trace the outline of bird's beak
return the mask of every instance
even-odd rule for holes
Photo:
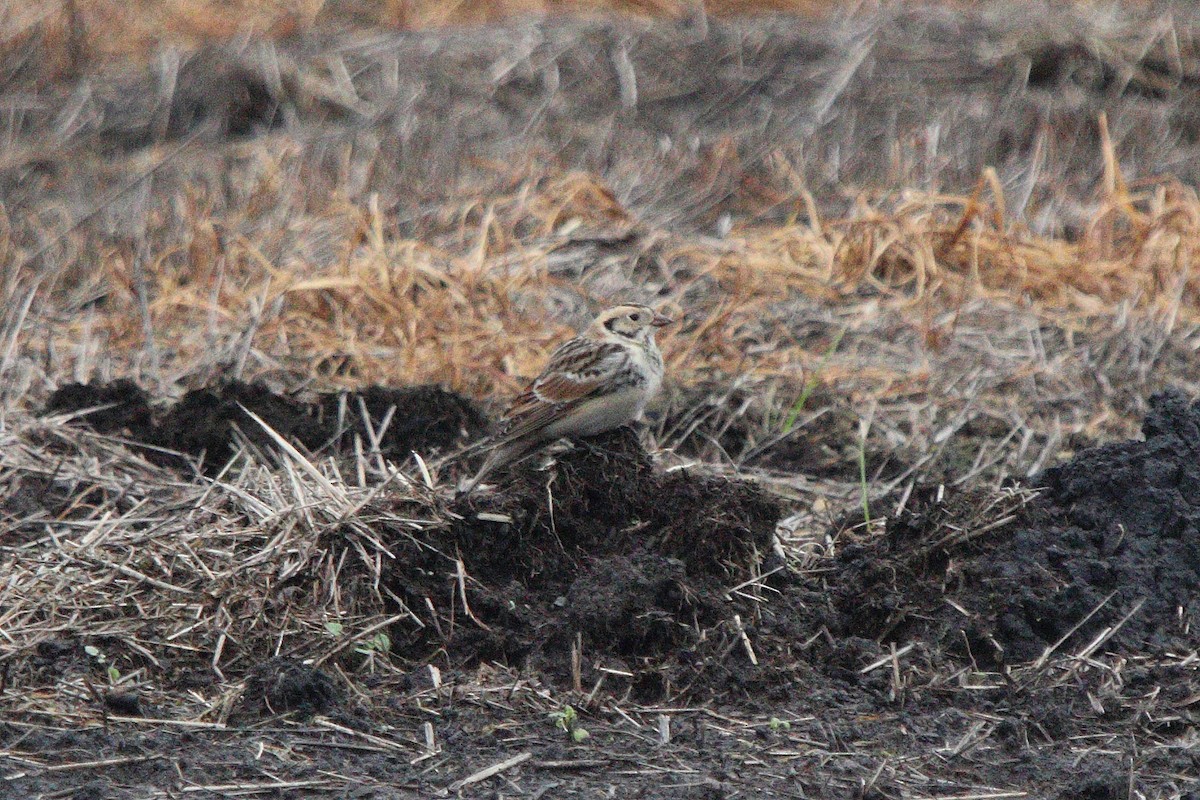
[[[650,324],[655,327],[662,327],[670,324],[675,320],[661,313],[656,312],[654,317]]]

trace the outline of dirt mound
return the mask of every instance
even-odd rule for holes
[[[656,468],[630,428],[572,443],[545,468],[537,457],[495,475],[496,489],[458,497],[380,496],[392,519],[440,518],[444,523],[416,530],[384,521],[367,526],[391,556],[374,567],[360,559],[358,537],[334,526],[319,545],[339,565],[348,552],[340,582],[369,607],[385,606],[419,622],[389,628],[390,651],[420,664],[446,652],[455,665],[467,668],[490,661],[531,666],[565,685],[604,682],[608,690],[650,699],[788,691],[799,682],[781,677],[811,664],[795,658],[788,642],[810,638],[821,617],[804,609],[798,598],[810,589],[790,584],[783,571],[763,578],[774,566],[773,530],[784,513],[781,503],[752,482]],[[402,461],[412,448],[445,447],[481,430],[484,418],[462,397],[428,387],[399,390],[375,388],[351,395],[328,395],[308,404],[256,384],[232,383],[193,391],[159,414],[143,391],[128,381],[115,384],[65,386],[48,401],[47,412],[86,411],[78,419],[99,431],[123,435],[145,446],[148,459],[176,458],[158,448],[174,449],[200,460],[206,472],[216,472],[235,451],[235,432],[270,451],[275,446],[246,412],[253,412],[284,436],[313,451],[353,451],[357,434],[365,451],[375,439],[384,455]],[[267,699],[265,708],[291,707],[284,697]],[[322,580],[324,575],[295,575],[293,581]],[[359,654],[350,650],[338,657],[354,662]],[[253,695],[268,695],[252,683]]]
[[[101,433],[119,434],[148,447],[143,451],[150,460],[181,468],[184,464],[168,450],[196,458],[210,474],[220,470],[236,451],[235,428],[253,444],[273,449],[272,439],[246,412],[252,412],[279,433],[315,453],[331,447],[335,452],[354,453],[356,437],[360,439],[363,451],[370,452],[375,440],[381,455],[402,462],[413,452],[443,449],[483,433],[487,420],[472,402],[458,394],[433,386],[395,388],[371,387],[360,392],[320,394],[315,402],[304,402],[276,393],[260,383],[230,382],[190,391],[162,414],[154,415],[148,395],[130,380],[121,380],[106,384],[72,384],[61,387],[49,398],[44,413],[76,412],[96,408],[78,419]]]
[[[771,540],[781,504],[750,482],[656,470],[631,429],[620,430],[576,443],[546,470],[534,458],[499,476],[496,491],[457,498],[448,509],[455,523],[407,542],[389,542],[396,556],[383,573],[386,587],[412,609],[438,612],[419,638],[399,645],[414,657],[444,646],[462,664],[493,660],[517,665],[531,663],[553,675],[593,685],[597,680],[624,681],[642,696],[660,697],[710,671],[730,656],[731,644],[739,647],[733,659],[745,659],[737,626],[751,626],[762,617],[747,603],[728,596],[731,589],[752,580],[772,553]]]
[[[1043,492],[1025,507],[1021,492],[996,493],[981,489],[940,498],[937,489],[916,493],[905,512],[889,522],[885,536],[847,547],[840,555],[834,602],[837,630],[894,641],[933,639],[948,651],[990,667],[1038,659],[1049,647],[1063,653],[1093,649],[1101,652],[1182,651],[1196,648],[1195,630],[1200,623],[1200,463],[1200,405],[1191,405],[1176,391],[1155,395],[1143,427],[1145,439],[1086,449],[1068,463],[1047,470],[1035,483]]]

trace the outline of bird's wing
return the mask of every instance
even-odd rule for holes
[[[505,424],[501,434],[502,440],[510,441],[532,434],[554,422],[586,400],[605,393],[613,384],[613,380],[626,365],[627,358],[622,346],[615,344],[598,342],[580,337],[566,342],[553,353],[548,364],[541,374],[515,399],[505,415]]]

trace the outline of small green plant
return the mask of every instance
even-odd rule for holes
[[[355,652],[364,655],[385,654],[390,652],[392,645],[390,637],[386,633],[380,632],[371,637],[360,642],[355,648]]]
[[[356,642],[353,651],[369,658],[390,653],[393,644],[389,635],[381,631],[369,637]],[[323,624],[327,632],[335,637],[342,638],[346,633],[344,625],[336,621],[328,621]]]
[[[842,328],[837,334],[819,361],[816,368],[805,382],[801,392],[790,408],[781,428],[784,434],[790,433],[800,415],[803,411],[809,398],[819,382],[820,375],[847,332],[849,328]]]
[[[565,705],[562,710],[551,712],[550,717],[561,730],[565,731],[574,743],[580,743],[590,736],[589,732],[578,724],[578,716],[576,711],[571,705]]]
[[[790,722],[774,716],[772,716],[768,722],[769,729],[774,732],[787,731],[792,727]]]
[[[111,684],[115,684],[120,680],[121,674],[119,670],[114,664],[108,663],[107,657],[101,649],[93,645],[86,645],[84,648],[86,654],[99,666],[104,666],[106,674]]]
[[[866,471],[866,442],[870,421],[866,420],[860,425],[857,455],[861,495],[861,501],[865,526],[869,529],[871,522],[869,503],[869,490]]]

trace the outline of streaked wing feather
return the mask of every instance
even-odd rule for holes
[[[574,339],[565,343],[554,352],[547,366],[522,394],[516,398],[505,415],[505,425],[501,435],[503,440],[514,440],[531,434],[547,426],[587,399],[602,393],[625,363],[625,355],[621,346],[609,344],[598,345],[591,340]]]

